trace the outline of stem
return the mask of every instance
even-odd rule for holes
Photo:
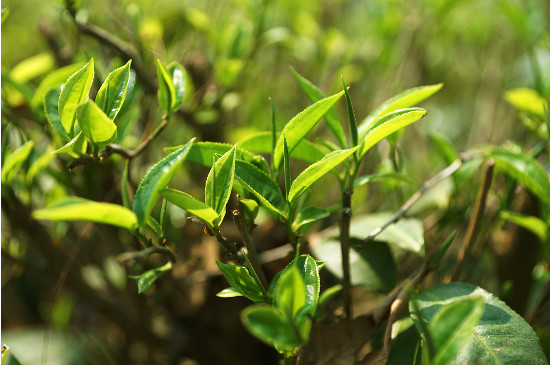
[[[483,176],[480,189],[479,189],[474,208],[474,212],[469,222],[469,223],[462,248],[458,255],[458,262],[454,272],[452,273],[451,281],[456,281],[462,271],[466,257],[468,257],[471,250],[474,239],[480,224],[482,215],[484,211],[488,194],[492,181],[495,162],[492,158],[486,161],[484,168]]]
[[[168,257],[170,261],[175,262],[176,258],[175,253],[171,249],[167,247],[157,246],[152,246],[142,250],[138,251],[126,252],[118,255],[117,260],[121,263],[132,260],[139,261],[147,259],[151,255],[157,253],[162,254]]]
[[[390,225],[396,222],[403,217],[412,206],[415,203],[431,188],[438,183],[447,178],[457,171],[462,165],[465,160],[465,157],[461,157],[446,168],[424,183],[420,189],[406,201],[396,213],[381,226],[373,230],[356,248],[359,250],[366,244],[373,241],[380,233]]]
[[[352,213],[351,204],[351,197],[353,193],[353,189],[349,186],[344,189],[343,195],[342,212],[342,217],[340,231],[341,250],[343,275],[343,294],[345,315],[346,319],[351,319],[352,317],[351,283],[349,259],[350,239],[350,225]]]
[[[248,256],[252,265],[253,269],[258,275],[261,282],[265,289],[269,287],[267,279],[261,265],[256,248],[251,235],[248,228],[242,209],[242,205],[238,199],[237,200],[238,210],[233,210],[232,213],[234,219],[237,227],[243,239],[244,244],[247,250]]]

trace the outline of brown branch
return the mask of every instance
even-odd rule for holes
[[[458,255],[458,261],[454,271],[450,279],[452,281],[456,281],[463,269],[464,263],[470,252],[473,245],[473,242],[481,221],[482,215],[484,211],[488,194],[492,181],[495,162],[492,158],[486,161],[484,168],[483,176],[480,189],[477,196],[473,214],[470,220],[461,250]]]
[[[407,200],[395,214],[391,217],[381,226],[375,229],[364,239],[356,247],[356,249],[360,249],[366,244],[373,241],[377,236],[389,226],[401,219],[414,204],[432,187],[453,174],[460,168],[465,160],[465,157],[461,157],[444,169],[423,184],[421,188]]]
[[[342,216],[340,230],[341,237],[340,235],[343,274],[343,287],[342,287],[344,306],[344,310],[346,319],[352,319],[351,283],[349,257],[350,241],[350,225],[352,213],[351,204],[351,198],[353,191],[351,187],[345,188],[343,193]]]
[[[123,263],[129,261],[143,261],[147,259],[150,255],[158,253],[164,255],[168,257],[170,261],[175,262],[176,258],[174,251],[167,247],[153,245],[145,249],[137,251],[126,252],[121,254],[117,256],[118,263]]]

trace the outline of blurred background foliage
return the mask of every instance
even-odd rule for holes
[[[550,3],[546,0],[426,0],[312,1],[274,0],[135,1],[79,0],[72,15],[62,1],[2,0],[2,8],[10,10],[2,25],[2,130],[11,122],[7,140],[10,151],[30,140],[35,143],[23,177],[17,174],[6,195],[19,201],[9,210],[19,215],[2,216],[2,338],[20,358],[38,353],[47,336],[25,336],[36,351],[24,351],[16,345],[21,338],[15,330],[53,326],[50,342],[61,341],[74,350],[58,356],[51,342],[49,356],[67,357],[57,363],[157,363],[200,364],[276,363],[276,354],[250,338],[239,324],[239,311],[247,303],[214,298],[215,288],[224,284],[216,273],[217,245],[203,236],[199,226],[188,223],[181,212],[171,210],[168,237],[184,264],[175,267],[171,280],[160,280],[155,292],[137,296],[135,282],[126,278],[156,264],[118,265],[117,255],[132,248],[132,237],[109,227],[63,223],[48,226],[48,232],[26,221],[26,207],[41,207],[64,195],[76,195],[92,199],[120,203],[121,160],[115,157],[101,165],[89,165],[66,171],[67,157],[49,156],[49,151],[60,146],[45,119],[40,100],[32,99],[45,76],[61,67],[94,58],[96,66],[95,91],[111,70],[125,63],[125,55],[74,24],[93,24],[132,47],[138,59],[132,62],[138,76],[134,95],[122,118],[126,131],[118,142],[132,149],[159,121],[162,113],[156,106],[155,60],[180,62],[189,73],[185,105],[164,132],[132,166],[130,181],[135,185],[153,163],[165,155],[162,148],[183,144],[195,135],[201,140],[235,143],[255,132],[269,130],[271,115],[270,97],[274,104],[278,129],[310,103],[291,72],[291,66],[329,95],[341,90],[341,75],[348,84],[358,121],[362,119],[385,99],[407,88],[443,82],[445,88],[422,105],[430,112],[423,121],[407,129],[398,145],[399,167],[414,183],[397,185],[391,181],[358,190],[354,196],[354,211],[394,210],[430,176],[447,162],[428,136],[435,131],[461,152],[485,144],[501,144],[512,139],[527,151],[540,141],[540,136],[530,130],[503,97],[508,90],[528,86],[548,101],[550,97]],[[463,229],[476,192],[479,171],[474,168],[455,189],[443,186],[418,214],[426,222],[425,242],[441,242],[448,229]],[[469,271],[467,279],[505,297],[507,285],[496,258],[480,249],[478,266]],[[207,171],[189,165],[173,179],[189,193],[200,197]],[[382,142],[363,169],[371,173],[392,169],[391,146]],[[260,252],[286,242],[278,229],[267,224],[259,226]],[[328,180],[317,185],[308,198],[313,202],[338,203],[338,192]],[[529,317],[548,352],[550,337],[548,307],[543,318]],[[489,241],[492,218],[484,222],[482,237]],[[319,125],[314,135],[328,137],[326,125]],[[536,275],[548,277],[548,266],[537,267]],[[80,279],[59,278],[80,269]],[[515,309],[523,315],[530,312],[522,302]],[[31,175],[30,166],[44,156],[44,160]],[[447,209],[434,220],[433,207]],[[32,246],[51,244],[51,253]],[[52,237],[38,243],[38,231]],[[345,117],[344,102],[336,108]],[[34,234],[20,232],[35,228]],[[324,225],[337,222],[335,216]]]

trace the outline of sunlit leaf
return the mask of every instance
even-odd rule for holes
[[[506,92],[504,97],[506,101],[519,110],[524,111],[536,115],[542,119],[544,115],[544,110],[545,106],[548,110],[548,103],[534,90],[527,88],[517,88]]]
[[[70,141],[71,139],[62,124],[59,116],[58,105],[60,95],[61,91],[61,86],[49,89],[44,95],[44,109],[47,119],[54,131],[66,141]]]
[[[543,220],[537,217],[533,216],[524,215],[519,213],[507,211],[501,211],[499,215],[500,218],[515,224],[524,228],[534,233],[542,242],[546,242],[548,231],[550,228]]]
[[[348,89],[343,79],[342,78],[343,87],[345,92],[345,96],[348,114],[348,123],[350,132],[352,147],[358,146],[358,134],[357,123],[354,110],[352,104]]]
[[[58,87],[65,83],[66,80],[73,74],[83,67],[84,63],[80,63],[82,62],[61,67],[53,71],[46,76],[41,82],[37,88],[31,100],[32,106],[36,108],[43,102],[46,91],[53,87]]]
[[[411,179],[407,175],[399,173],[387,172],[381,172],[383,173],[378,173],[361,176],[357,178],[354,182],[354,187],[362,186],[370,182],[380,180],[394,180],[400,182],[412,183]]]
[[[131,59],[125,65],[114,70],[109,74],[97,93],[95,101],[98,107],[112,120],[114,120],[122,107],[126,97],[130,76],[130,71]]]
[[[249,272],[248,269],[243,266],[238,265],[226,264],[216,261],[220,270],[231,286],[245,297],[255,302],[263,302],[266,298],[263,292]]]
[[[133,203],[132,208],[137,217],[139,226],[143,227],[147,218],[151,213],[159,195],[159,191],[164,188],[176,170],[182,163],[189,151],[190,147],[195,139],[191,139],[188,143],[166,157],[153,166],[145,176],[138,187]]]
[[[55,66],[55,59],[53,55],[49,52],[42,52],[25,59],[13,67],[10,71],[11,77],[14,81],[24,83],[29,81],[47,72]]]
[[[310,163],[317,162],[327,154],[314,144],[306,139],[302,139],[295,147],[293,151],[289,150],[290,156]],[[269,132],[261,132],[243,140],[239,143],[239,147],[251,151],[259,153],[271,153],[271,142],[272,134]],[[276,133],[278,139],[281,133]]]
[[[215,210],[221,218],[222,221],[225,214],[226,206],[230,196],[233,184],[235,173],[235,163],[236,147],[233,147],[215,162],[207,177],[205,189],[205,203]]]
[[[112,225],[121,227],[133,231],[137,226],[137,219],[135,214],[130,210],[122,206],[115,204],[102,202],[98,202],[76,197],[68,197],[46,208],[34,211],[32,215],[35,219],[39,219],[59,221],[87,221]]]
[[[147,271],[139,275],[133,276],[129,276],[130,278],[138,280],[138,295],[150,289],[156,280],[164,273],[171,270],[173,266],[171,260],[164,265],[160,267]]]
[[[208,205],[196,199],[184,192],[172,189],[165,189],[160,191],[160,195],[173,204],[185,210],[191,214],[204,221],[210,229],[214,229],[214,227],[218,225],[220,218],[218,213]]]
[[[168,114],[172,111],[172,107],[176,101],[176,91],[170,75],[163,65],[161,63],[157,58],[157,75],[159,86],[157,96],[159,104],[166,114]]]
[[[224,289],[216,294],[216,296],[223,298],[229,298],[243,296],[239,291],[232,287],[230,287],[225,289]]]
[[[4,161],[1,172],[1,180],[3,184],[10,184],[15,174],[27,159],[30,155],[34,146],[34,141],[31,140],[19,147],[9,154],[7,156]]]
[[[284,135],[287,140],[288,149],[291,154],[295,148],[305,137],[317,123],[345,92],[343,91],[339,93],[321,100],[310,106],[290,120],[286,125],[283,130]],[[274,166],[277,170],[281,165],[283,157],[283,141],[281,137],[279,137],[276,146],[274,156]]]
[[[92,58],[85,66],[70,76],[65,83],[59,97],[58,108],[61,123],[69,135],[69,136],[74,137],[75,132],[76,110],[77,106],[82,103],[88,98],[88,94],[94,77],[94,62]]]
[[[89,100],[77,107],[76,112],[78,123],[82,130],[82,133],[93,143],[99,146],[103,146],[114,141],[116,137],[117,129],[115,123],[91,100]]]

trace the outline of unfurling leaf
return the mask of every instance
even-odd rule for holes
[[[96,97],[95,101],[98,107],[107,115],[109,119],[114,120],[122,107],[126,97],[130,75],[130,71],[131,59],[125,65],[114,70],[109,74],[99,90]]]
[[[150,289],[156,280],[164,273],[172,269],[173,266],[171,260],[164,265],[160,267],[147,271],[139,275],[133,276],[129,276],[130,278],[138,280],[138,295]]]
[[[89,100],[77,107],[76,112],[79,126],[80,126],[83,134],[94,144],[101,146],[107,145],[116,139],[117,131],[116,125],[114,123],[93,101]]]

